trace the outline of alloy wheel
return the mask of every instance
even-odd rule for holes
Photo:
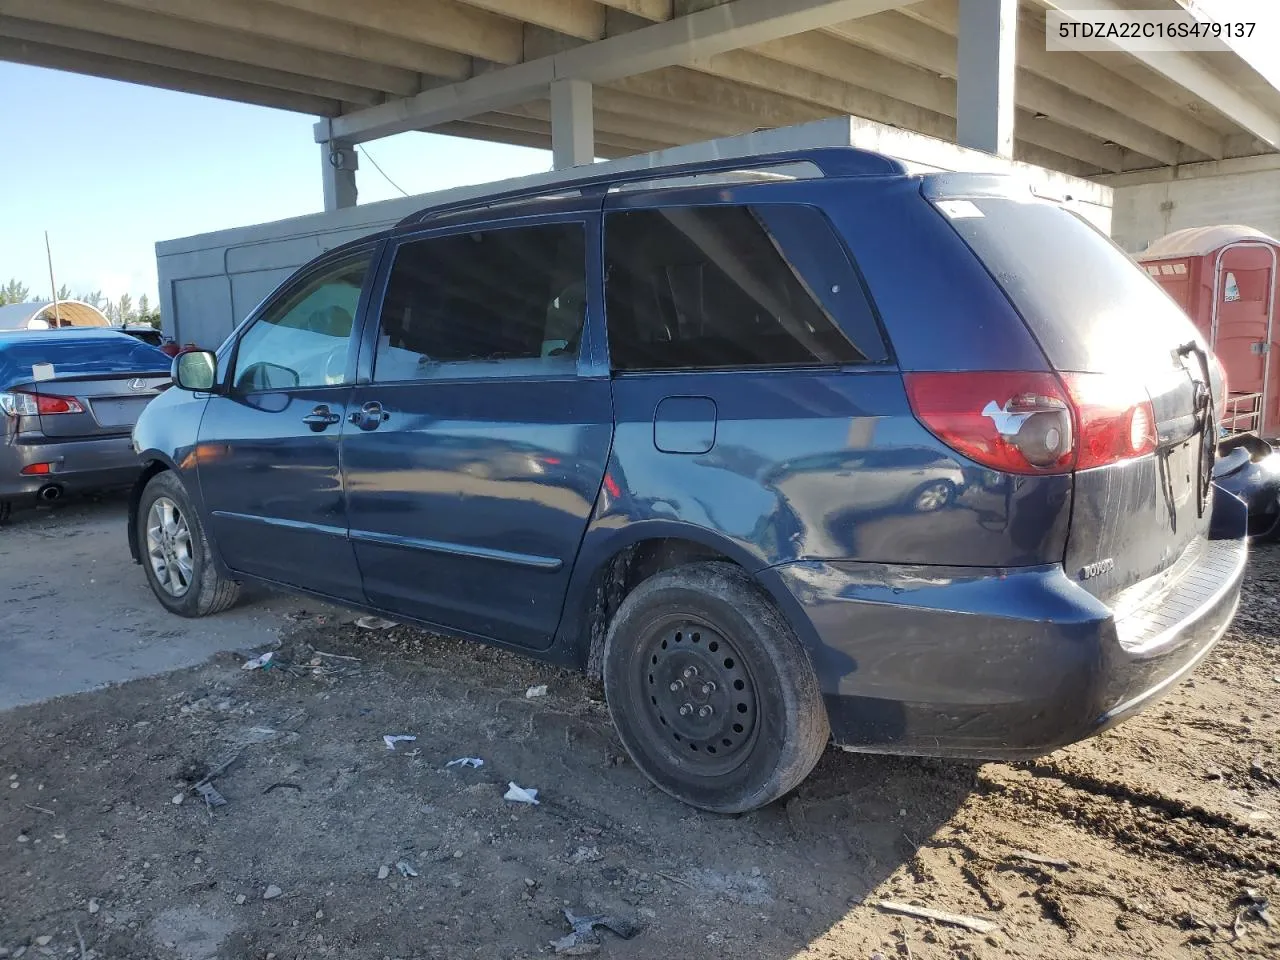
[[[154,501],[149,510],[146,531],[148,558],[156,581],[166,593],[176,598],[184,596],[190,588],[193,580],[194,559],[189,525],[179,506],[170,498],[161,496]]]

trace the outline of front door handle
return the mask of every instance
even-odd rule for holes
[[[328,406],[323,404],[317,406],[311,413],[303,417],[303,422],[316,431],[322,430],[326,427],[340,422],[342,416],[332,412]]]
[[[350,422],[365,430],[374,430],[383,422],[390,418],[390,414],[384,410],[381,404],[377,400],[364,403],[361,408],[348,414]]]

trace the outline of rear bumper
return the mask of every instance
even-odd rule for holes
[[[88,439],[58,440],[39,435],[18,435],[6,436],[0,446],[0,499],[19,499],[34,495],[43,487],[57,485],[67,492],[81,491],[128,485],[134,480],[141,466],[128,435]],[[49,474],[26,476],[21,473],[23,468],[36,463],[51,463]]]
[[[1201,541],[1171,570],[1125,593],[1113,609],[1075,584],[1060,565],[998,570],[974,568],[900,567],[860,563],[806,562],[781,565],[764,572],[763,579],[803,621],[801,630],[820,678],[835,742],[858,751],[1015,760],[1041,755],[1101,731],[1142,710],[1190,672],[1227,628],[1237,606],[1247,553],[1244,503],[1226,495],[1215,497],[1215,526],[1234,531],[1229,538]]]

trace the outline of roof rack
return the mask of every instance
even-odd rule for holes
[[[427,207],[403,218],[397,226],[425,223],[446,215],[504,206],[519,202],[607,192],[612,188],[635,183],[661,187],[661,181],[685,178],[705,174],[754,172],[768,176],[768,168],[808,163],[822,177],[890,176],[906,174],[907,168],[898,161],[882,155],[850,147],[822,147],[760,155],[717,159],[594,174],[573,175],[543,183]]]

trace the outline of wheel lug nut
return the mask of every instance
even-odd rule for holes
[[[669,686],[670,691],[677,692],[682,689],[684,685],[681,680],[676,680],[671,682]]]
[[[701,718],[705,718],[711,716],[713,712],[713,708],[709,705],[703,705],[698,711],[698,716]]]
[[[712,681],[707,681],[702,684],[701,691],[703,695],[709,695],[716,690],[716,684]]]
[[[691,704],[685,702],[679,709],[679,714],[682,716],[688,716],[693,712],[693,708]]]
[[[694,666],[689,666],[684,670],[683,675],[687,680],[698,675],[698,669]]]

